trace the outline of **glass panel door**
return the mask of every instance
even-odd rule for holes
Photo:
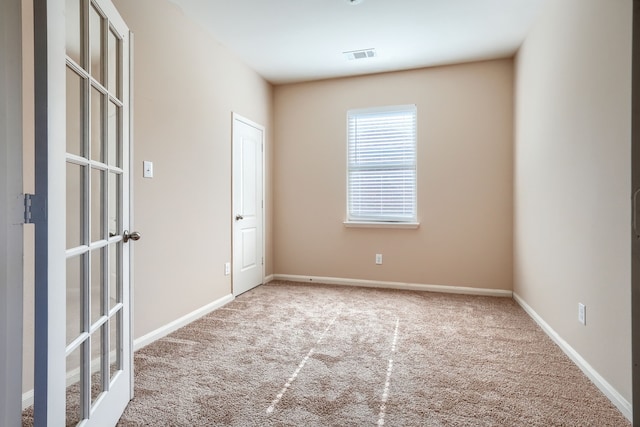
[[[66,396],[65,425],[92,425],[92,420],[104,422],[104,413],[113,418],[113,410],[104,408],[122,407],[116,415],[122,412],[130,394],[130,339],[129,322],[128,251],[122,237],[124,225],[128,223],[129,166],[128,161],[128,102],[124,88],[128,86],[128,30],[109,0],[66,0],[66,16],[66,302]],[[112,393],[116,388],[127,392]]]

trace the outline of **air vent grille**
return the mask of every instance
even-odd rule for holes
[[[344,55],[350,60],[364,59],[371,58],[377,56],[375,49],[371,48],[372,49],[367,49],[351,51],[343,52]]]

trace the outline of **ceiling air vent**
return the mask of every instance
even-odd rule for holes
[[[350,60],[362,59],[371,58],[376,56],[376,52],[373,48],[371,49],[367,49],[352,51],[343,52],[344,55]]]

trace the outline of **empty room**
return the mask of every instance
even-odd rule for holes
[[[228,0],[4,0],[0,8],[2,183],[2,271],[0,337],[0,425],[338,426],[343,425],[433,426],[631,426],[638,392],[635,315],[635,245],[636,161],[632,162],[634,26],[634,0],[334,0],[233,2]]]

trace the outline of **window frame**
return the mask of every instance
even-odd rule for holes
[[[375,107],[352,109],[348,110],[346,114],[346,189],[346,219],[343,224],[347,227],[368,228],[407,228],[411,229],[419,227],[418,216],[418,111],[416,104],[404,104],[402,105],[394,105]],[[413,216],[410,218],[403,218],[383,215],[377,216],[361,216],[353,215],[351,209],[352,194],[351,193],[351,174],[350,149],[352,145],[350,138],[351,120],[355,117],[386,112],[411,112],[414,117],[414,126],[413,131],[414,135],[413,146],[414,163],[413,164],[414,171],[413,196]]]

